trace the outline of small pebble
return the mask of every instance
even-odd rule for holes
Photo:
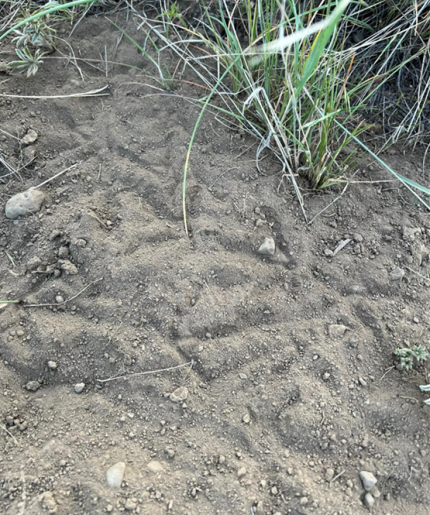
[[[237,475],[239,479],[246,475],[247,471],[245,467],[242,467],[238,469],[237,474]]]
[[[329,482],[333,479],[334,475],[334,469],[331,468],[327,468],[325,474],[325,479],[328,483]]]
[[[367,382],[361,377],[359,377],[359,380],[358,378],[360,385],[361,383],[361,386],[365,387],[367,386]]]
[[[32,391],[36,391],[40,388],[41,384],[37,381],[29,381],[25,386],[27,390]]]
[[[64,298],[60,295],[58,295],[55,297],[56,303],[60,304],[64,303]]]
[[[54,361],[48,361],[47,365],[50,370],[56,370],[57,368],[57,363]]]
[[[370,510],[371,510],[375,503],[375,501],[373,497],[370,493],[366,493],[365,495],[364,502],[365,506]]]
[[[262,255],[272,256],[276,253],[275,252],[276,247],[274,239],[270,237],[266,237],[262,245],[258,248],[258,253]]]
[[[154,460],[154,461],[149,462],[147,465],[147,469],[152,472],[157,473],[165,471],[163,465],[159,462]]]
[[[175,452],[174,450],[169,448],[169,449],[166,450],[166,453],[169,458],[169,459],[173,459],[175,456]]]
[[[371,490],[376,484],[377,480],[374,475],[371,472],[363,471],[359,473],[363,486],[363,487],[367,492]]]
[[[124,462],[119,462],[109,468],[106,475],[107,479],[107,483],[109,487],[113,488],[117,488],[121,487],[125,471],[126,466]]]
[[[75,385],[74,388],[75,393],[79,394],[83,391],[85,387],[85,383],[79,383]]]
[[[132,499],[127,499],[126,503],[125,504],[125,510],[128,511],[133,511],[136,507],[136,503],[131,500]]]
[[[247,414],[246,413],[243,417],[243,419],[242,419],[245,424],[249,424],[250,422],[250,416]]]
[[[372,496],[376,499],[380,498],[381,497],[381,493],[377,487],[375,485],[370,492]]]
[[[307,504],[308,504],[308,498],[306,497],[302,497],[300,500],[300,505],[303,506]]]

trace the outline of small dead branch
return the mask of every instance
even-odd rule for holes
[[[333,478],[330,480],[330,484],[331,484],[335,481],[345,473],[345,470],[343,470]]]
[[[90,92],[75,93],[67,95],[40,96],[15,95],[7,94],[0,94],[0,97],[15,98],[40,99],[58,99],[75,98],[84,97],[82,98],[91,97],[108,96],[111,94],[108,92],[103,92],[110,86],[104,86],[104,87],[96,90],[88,91]]]
[[[128,379],[132,377],[142,376],[160,373],[169,371],[181,368],[188,366],[192,369],[195,360],[191,360],[190,362],[167,368],[137,373],[127,375],[115,376],[110,378],[104,379],[97,379],[95,380],[101,383],[104,383],[119,379],[123,379],[124,378]]]
[[[12,433],[10,433],[6,427],[2,425],[0,425],[0,429],[4,430],[14,441],[17,446],[19,445],[18,442]]]

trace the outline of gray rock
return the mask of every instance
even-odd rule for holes
[[[330,468],[328,468],[325,473],[325,479],[328,483],[329,482],[333,479],[334,475],[334,469]]]
[[[164,468],[162,464],[160,462],[156,461],[152,461],[147,464],[147,469],[151,472],[155,473],[159,473],[164,472]]]
[[[354,241],[357,242],[363,242],[363,237],[362,235],[358,233],[354,233],[353,236]]]
[[[376,484],[377,480],[374,475],[371,472],[363,471],[359,473],[363,486],[363,487],[367,492],[371,490]]]
[[[367,509],[371,510],[375,503],[375,501],[373,497],[370,493],[366,493],[364,499],[364,503]]]
[[[75,385],[74,388],[75,393],[79,394],[83,391],[85,387],[85,383],[79,383]]]
[[[329,326],[329,333],[330,337],[335,338],[339,338],[343,336],[348,329],[346,326],[338,324],[334,324]]]
[[[50,370],[56,370],[57,368],[57,363],[54,361],[48,361],[47,365]]]
[[[127,500],[124,506],[126,511],[133,511],[136,507],[136,503],[131,500],[132,499],[127,499]]]
[[[381,493],[377,487],[375,485],[370,492],[372,496],[376,499],[380,498],[381,497]]]
[[[367,382],[361,377],[358,378],[360,385],[361,383],[361,386],[365,387],[367,386]]]
[[[327,248],[324,251],[324,255],[327,257],[332,257],[334,256],[334,252],[331,249]]]
[[[38,135],[36,131],[32,129],[29,129],[26,134],[21,140],[21,143],[24,145],[29,145],[33,143],[38,139]]]
[[[406,273],[404,269],[397,267],[393,269],[389,275],[389,279],[392,281],[401,281],[405,275],[405,273]]]
[[[237,475],[239,479],[246,475],[247,471],[245,467],[242,467],[238,469],[237,474]]]
[[[55,297],[56,303],[60,304],[64,303],[64,298],[60,295],[58,295]]]
[[[45,195],[42,191],[32,188],[28,190],[17,194],[8,200],[5,207],[5,213],[7,218],[12,219],[16,219],[21,216],[27,216],[35,213],[39,211],[45,199]]]
[[[175,451],[173,449],[167,448],[169,449],[165,449],[167,450],[165,451],[169,459],[173,459],[175,456]]]
[[[30,391],[36,391],[40,388],[41,384],[37,381],[29,381],[25,386],[26,389]]]
[[[266,237],[262,245],[258,248],[258,253],[262,255],[272,256],[276,253],[275,252],[276,247],[274,239],[270,237]]]
[[[124,462],[119,462],[109,468],[106,474],[107,482],[108,486],[112,488],[120,488],[123,480],[126,466]]]
[[[170,399],[174,402],[182,402],[186,400],[188,396],[188,389],[185,387],[179,387],[169,395]]]

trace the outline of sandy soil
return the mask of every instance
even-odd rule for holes
[[[156,96],[149,78],[129,68],[110,65],[108,75],[80,61],[86,82],[81,81],[77,68],[49,58],[34,79],[0,75],[0,91],[18,95],[65,95],[110,85],[108,97],[43,100],[0,98],[1,129],[19,138],[32,128],[39,136],[29,149],[5,134],[0,134],[0,152],[15,168],[36,157],[17,177],[7,177],[0,186],[0,203],[75,163],[81,164],[42,188],[48,196],[39,214],[13,221],[0,214],[0,298],[24,302],[0,309],[0,512],[8,515],[133,513],[150,514],[354,515],[367,512],[359,472],[368,470],[378,479],[374,512],[385,515],[429,514],[429,412],[417,387],[425,379],[425,368],[407,374],[394,368],[393,350],[429,341],[428,281],[412,272],[429,276],[430,218],[409,192],[393,182],[352,184],[343,198],[307,227],[292,193],[270,156],[263,161],[265,176],[256,173],[254,141],[221,126],[208,114],[204,119],[191,160],[188,200],[190,237],[185,236],[181,215],[181,182],[186,149],[199,110],[175,96]],[[106,44],[109,58],[150,71],[148,63],[124,40],[115,53],[118,32],[100,17],[83,20],[70,41],[79,57],[98,59]],[[422,182],[422,151],[391,150],[385,157],[399,172]],[[106,471],[117,462],[125,462],[125,474],[120,489],[107,486]],[[310,218],[336,197],[327,195],[305,195]],[[355,176],[357,181],[389,179],[373,164]],[[267,236],[276,241],[275,256],[263,256],[256,252]],[[329,254],[345,238],[352,240],[334,256]],[[178,95],[196,93],[179,84]],[[78,383],[86,385],[79,395],[73,389]],[[142,372],[181,367],[146,375]]]

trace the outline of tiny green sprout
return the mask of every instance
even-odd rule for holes
[[[169,37],[169,24],[173,23],[176,20],[178,20],[180,24],[184,25],[185,27],[185,23],[179,9],[179,7],[176,1],[171,5],[170,9],[166,10],[156,17],[157,18],[165,18],[167,19],[166,30],[166,37]]]
[[[9,69],[11,74],[19,74],[26,73],[28,78],[35,75],[39,67],[43,62],[41,58],[46,54],[40,52],[40,49],[37,49],[33,56],[27,46],[22,49],[17,49],[15,50],[19,60],[14,61],[7,63],[7,68]]]
[[[415,345],[412,349],[406,348],[401,349],[397,349],[394,354],[400,359],[400,363],[405,370],[412,370],[414,363],[414,358],[418,362],[425,361],[428,354],[425,348],[421,345]]]

